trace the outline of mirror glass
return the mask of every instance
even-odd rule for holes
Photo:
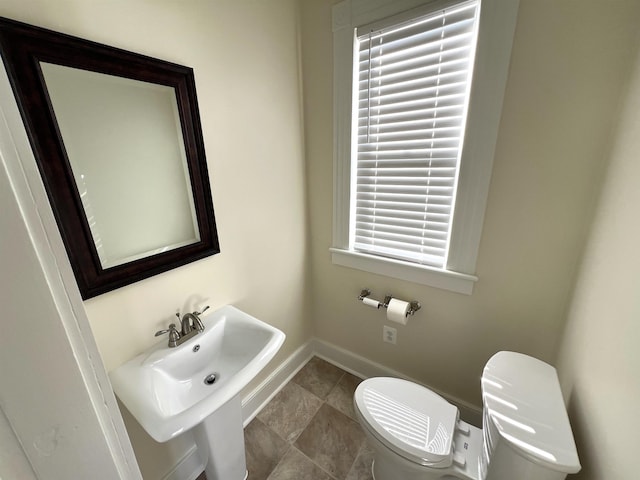
[[[105,74],[42,62],[40,66],[76,185],[102,267],[107,268],[200,241],[174,88]]]

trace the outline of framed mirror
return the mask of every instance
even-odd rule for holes
[[[13,21],[0,18],[0,50],[56,220],[58,224],[82,297],[86,299],[220,252],[192,69],[179,65]]]

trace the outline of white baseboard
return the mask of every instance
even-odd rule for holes
[[[386,376],[400,378],[419,384],[431,390],[444,398],[452,404],[458,407],[461,419],[471,424],[480,428],[482,425],[482,409],[475,405],[445,393],[431,386],[417,380],[409,377],[399,372],[342,348],[315,338],[309,342],[315,355],[363,379],[380,376]]]
[[[467,422],[480,428],[482,424],[482,411],[480,407],[447,394],[392,369],[342,348],[321,340],[314,338],[298,349],[289,357],[266,379],[252,392],[242,400],[244,423],[245,427],[255,416],[286,384],[304,365],[311,357],[315,355],[363,379],[379,376],[388,376],[400,378],[425,386],[458,407],[462,419]]]
[[[301,346],[286,359],[258,386],[243,398],[242,403],[243,423],[245,427],[260,411],[293,377],[307,362],[311,358],[315,355],[363,379],[380,376],[389,376],[405,379],[424,386],[437,393],[459,408],[461,419],[480,428],[482,424],[482,409],[477,406],[442,392],[394,370],[337,346],[315,338]],[[185,479],[194,480],[205,469],[194,445],[172,471],[163,478],[163,480],[178,480]]]
[[[246,426],[262,409],[315,354],[311,341],[304,344],[295,351],[283,362],[259,385],[251,392],[242,399],[243,426]]]
[[[204,471],[205,466],[198,454],[196,445],[194,444],[187,452],[173,469],[169,473],[164,476],[162,480],[196,480],[199,475]]]

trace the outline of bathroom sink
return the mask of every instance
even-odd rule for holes
[[[115,392],[122,402],[148,433],[158,442],[164,442],[196,426],[240,392],[273,357],[283,343],[285,336],[281,331],[229,305],[228,305],[201,317],[206,329],[177,347],[169,348],[166,339],[111,372],[110,377]]]

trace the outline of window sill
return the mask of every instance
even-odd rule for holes
[[[339,265],[381,275],[430,286],[468,295],[472,293],[474,283],[479,279],[475,276],[442,269],[416,265],[408,262],[380,257],[336,248],[330,248],[333,264]]]

